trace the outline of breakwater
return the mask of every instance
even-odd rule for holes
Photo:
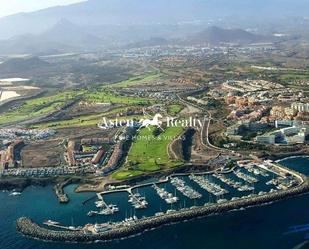
[[[65,204],[69,202],[70,201],[69,196],[65,193],[64,188],[69,185],[71,184],[78,183],[82,180],[81,179],[77,177],[71,177],[73,178],[66,179],[58,183],[54,186],[54,190],[56,195],[59,202],[60,203]]]
[[[68,185],[72,181],[68,180],[67,181],[60,183],[59,183],[54,186],[54,190],[59,202],[62,203],[67,203],[69,202],[69,198],[67,194],[64,191],[64,187]]]
[[[105,241],[127,237],[155,228],[165,225],[205,216],[213,214],[217,214],[246,207],[260,205],[271,202],[285,199],[300,194],[307,192],[309,189],[309,183],[306,176],[280,166],[282,171],[293,175],[299,179],[300,184],[287,190],[282,190],[275,192],[240,199],[219,204],[214,204],[207,206],[190,209],[186,209],[171,213],[138,220],[130,223],[130,226],[126,225],[116,226],[111,230],[97,234],[86,234],[83,230],[77,231],[57,231],[48,229],[40,226],[30,219],[24,217],[17,220],[17,229],[23,234],[29,237],[44,240],[64,242],[89,242],[99,240]]]

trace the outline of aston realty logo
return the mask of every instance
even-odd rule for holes
[[[156,126],[162,130],[164,129],[161,126],[163,123],[161,119],[164,117],[160,114],[156,114],[153,118],[154,119],[142,119],[138,122],[141,124],[139,128],[140,128],[140,129],[145,127],[149,129],[150,129],[150,126]]]
[[[152,118],[143,118],[138,121],[133,119],[119,119],[117,118],[113,119],[109,119],[105,117],[103,117],[101,121],[98,125],[98,127],[102,129],[106,129],[122,127],[134,127],[139,129],[144,128],[148,128],[150,131],[151,127],[151,126],[155,126],[163,131],[163,123],[166,123],[166,127],[175,127],[194,128],[199,129],[203,127],[204,123],[203,121],[197,118],[190,117],[185,119],[178,118],[174,117],[164,117],[160,113],[156,113]],[[146,114],[149,116],[151,115]],[[145,113],[144,116],[146,116]]]

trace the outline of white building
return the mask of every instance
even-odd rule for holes
[[[296,122],[292,120],[275,120],[275,127],[277,128],[290,127],[294,125],[295,125]]]
[[[256,138],[256,142],[266,144],[275,144],[276,136],[274,135],[264,135],[260,136],[257,136]]]
[[[291,107],[291,108],[300,112],[309,112],[309,103],[306,103],[296,102],[292,104]]]

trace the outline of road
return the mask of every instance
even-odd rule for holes
[[[231,151],[212,145],[209,139],[209,132],[212,119],[213,121],[212,115],[207,109],[199,106],[195,104],[189,102],[183,99],[177,94],[177,96],[180,102],[186,105],[192,106],[200,110],[204,113],[206,113],[205,117],[204,115],[203,127],[200,132],[201,140],[201,144],[208,149],[213,150],[220,152],[231,152]],[[206,131],[206,143],[205,143],[203,138],[205,125],[206,121],[207,122]]]

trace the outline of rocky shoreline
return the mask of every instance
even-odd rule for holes
[[[57,231],[41,227],[30,219],[25,217],[18,219],[16,223],[17,229],[20,232],[24,235],[36,239],[48,241],[67,242],[93,242],[98,240],[105,241],[123,238],[141,233],[147,230],[157,228],[161,226],[210,215],[248,207],[261,205],[267,203],[281,200],[301,194],[309,191],[309,182],[307,177],[301,174],[286,168],[280,166],[281,169],[297,177],[302,182],[297,186],[286,190],[282,190],[272,193],[268,193],[264,195],[229,201],[225,203],[217,204],[178,211],[160,216],[151,217],[138,220],[128,226],[124,226],[117,228],[98,234],[87,234],[82,231],[84,230],[76,231]]]
[[[0,179],[0,190],[13,190],[13,189],[21,192],[22,191],[26,188],[30,186],[43,186],[43,187],[57,182],[57,179],[53,178],[22,178],[10,177],[6,177],[8,178],[4,178]]]

